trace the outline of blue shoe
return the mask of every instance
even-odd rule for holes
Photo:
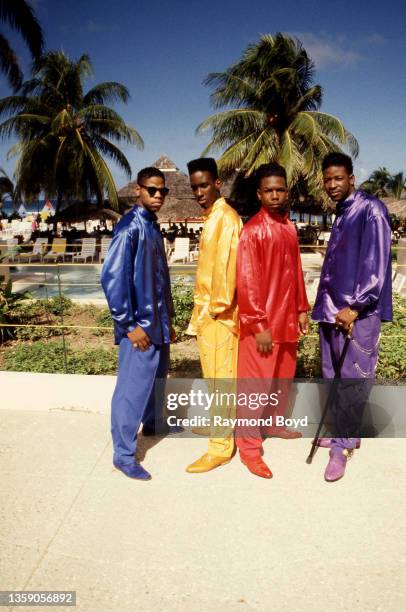
[[[157,428],[153,427],[152,428],[143,426],[142,432],[143,436],[148,436],[146,437],[155,436],[167,436],[176,435],[184,432],[186,430],[180,426],[169,426],[165,423]]]
[[[123,473],[128,477],[134,479],[146,481],[151,479],[151,474],[142,467],[139,463],[135,461],[128,464],[124,464],[113,460],[113,464],[115,468],[119,470]]]

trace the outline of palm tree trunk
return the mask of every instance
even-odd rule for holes
[[[53,231],[55,235],[57,233],[58,215],[59,212],[61,208],[63,200],[63,196],[61,192],[58,192],[56,206],[53,224]]]

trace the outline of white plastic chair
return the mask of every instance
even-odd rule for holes
[[[106,257],[112,238],[108,237],[101,239],[101,248],[99,256],[99,262],[102,263]]]
[[[405,284],[406,277],[401,274],[397,273],[393,281],[393,283],[392,287],[395,292],[400,294]]]
[[[185,263],[189,261],[189,252],[190,238],[176,238],[174,244],[174,250],[170,257],[170,263],[174,263],[176,261],[181,261]]]
[[[15,261],[16,258],[19,252],[18,239],[16,238],[8,238],[7,241],[7,248],[6,252],[8,261]]]
[[[82,242],[81,251],[78,255],[73,255],[72,262],[81,261],[86,262],[89,258],[93,263],[96,252],[96,238],[84,238]]]
[[[19,262],[25,262],[30,263],[33,261],[42,261],[45,249],[48,242],[48,238],[37,238],[34,243],[32,251],[28,252],[23,252],[18,254],[15,259]]]

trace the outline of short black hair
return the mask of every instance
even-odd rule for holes
[[[137,175],[137,184],[142,184],[142,182],[146,179],[153,177],[159,177],[163,179],[165,182],[165,176],[163,172],[157,168],[155,167],[147,167],[140,170]]]
[[[217,164],[214,158],[206,158],[200,158],[189,161],[187,165],[189,176],[195,172],[200,171],[204,172],[205,171],[209,172],[214,180],[217,180],[219,177],[218,171]]]
[[[332,166],[341,166],[345,167],[349,175],[353,175],[353,164],[351,158],[347,155],[343,153],[337,152],[333,152],[326,155],[323,160],[322,165],[322,171],[323,171]]]
[[[261,181],[263,178],[275,176],[279,177],[284,178],[287,187],[287,177],[286,170],[280,165],[274,162],[271,163],[263,164],[256,170],[255,175],[255,180],[257,189],[260,187]]]

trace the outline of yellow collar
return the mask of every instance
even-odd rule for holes
[[[210,208],[205,210],[202,214],[203,217],[208,218],[209,215],[216,210],[221,206],[226,203],[224,197],[221,196],[214,202]]]

